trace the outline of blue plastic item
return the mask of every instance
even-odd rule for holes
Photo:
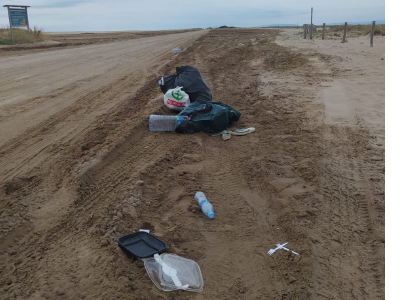
[[[205,194],[202,192],[198,192],[195,194],[195,198],[199,205],[203,213],[211,219],[213,219],[215,215],[214,214],[214,210],[212,205],[206,198]]]

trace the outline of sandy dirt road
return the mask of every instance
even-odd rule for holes
[[[47,158],[43,150],[56,143],[72,143],[75,137],[81,135],[97,117],[109,111],[143,84],[149,74],[157,72],[161,61],[172,57],[171,48],[180,46],[204,33],[198,31],[174,35],[160,36],[107,44],[98,45],[20,56],[9,57],[0,59],[2,67],[0,71],[0,151],[5,154],[0,165],[1,172],[0,181],[9,178],[27,170],[20,165],[33,168]],[[36,135],[34,131],[42,130],[57,123],[58,129],[45,134],[41,133],[37,139],[26,139]],[[15,147],[23,149],[22,154]],[[32,157],[37,157],[33,162]]]
[[[0,45],[0,57],[5,57],[28,54],[46,52],[51,49],[55,50],[59,49],[74,48],[87,45],[112,43],[129,40],[139,39],[149,37],[168,35],[195,31],[200,29],[185,29],[183,30],[146,31],[123,31],[101,32],[56,32],[46,33],[43,41],[39,43],[27,44],[19,44],[10,46],[8,45]]]
[[[303,41],[299,32],[262,29],[227,29],[191,32],[90,46],[9,57],[3,61],[8,71],[1,69],[0,104],[0,231],[0,291],[5,299],[384,299],[384,42],[384,37],[372,49],[360,39],[350,39],[346,45],[331,41]],[[242,112],[241,120],[230,128],[255,127],[257,132],[225,142],[206,133],[187,135],[163,132],[150,133],[147,126],[149,114],[171,114],[163,104],[162,95],[156,83],[160,76],[173,73],[174,67],[189,65],[199,68],[213,93],[213,100],[231,105]],[[170,252],[195,260],[201,267],[205,285],[202,293],[159,291],[148,278],[142,262],[130,259],[117,247],[116,238],[141,228],[147,229],[168,244]],[[198,189],[205,192],[216,211],[216,220],[208,220],[201,212],[192,196]],[[269,257],[268,250],[285,241],[298,255],[281,250]],[[185,51],[175,56],[167,52],[178,45]],[[13,81],[2,74],[14,74]]]

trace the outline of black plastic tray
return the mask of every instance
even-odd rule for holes
[[[138,259],[142,259],[154,256],[154,254],[161,253],[167,250],[167,245],[163,242],[157,238],[150,234],[146,232],[137,232],[118,238],[117,242],[121,248],[128,252]]]

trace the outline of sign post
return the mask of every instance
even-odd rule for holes
[[[7,7],[10,25],[11,37],[14,43],[13,27],[27,27],[27,30],[29,41],[31,41],[29,24],[27,8],[31,6],[10,5],[5,5],[2,7]]]

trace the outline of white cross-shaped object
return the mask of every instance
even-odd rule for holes
[[[276,243],[277,247],[278,248],[272,249],[270,249],[268,253],[270,255],[271,255],[275,252],[280,249],[284,249],[284,250],[288,251],[290,250],[284,247],[284,246],[288,244],[288,242],[287,242],[283,244],[282,245],[278,243],[277,245]]]
[[[269,255],[271,255],[275,252],[280,249],[283,249],[287,251],[291,251],[287,248],[283,246],[285,246],[289,243],[287,242],[283,244],[282,245],[278,243],[277,245],[276,243],[277,247],[278,248],[272,249],[271,248],[268,252]],[[297,255],[299,254],[293,251],[291,252],[293,253]]]

